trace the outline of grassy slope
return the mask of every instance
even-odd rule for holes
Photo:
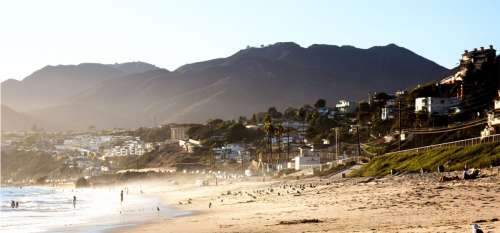
[[[421,168],[434,171],[438,165],[449,163],[446,166],[446,170],[461,170],[466,163],[470,167],[481,168],[488,167],[495,161],[500,161],[500,143],[489,143],[468,147],[457,147],[436,149],[421,153],[406,153],[390,155],[386,155],[375,158],[358,170],[354,171],[351,175],[356,176],[380,176],[389,174],[391,169],[395,169],[401,172],[418,172]]]

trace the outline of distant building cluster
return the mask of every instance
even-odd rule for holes
[[[114,138],[111,136],[94,136],[87,134],[77,135],[70,138],[63,140],[63,144],[55,145],[56,149],[61,150],[76,150],[84,152],[97,152],[101,146],[111,142]]]
[[[135,139],[131,140],[127,140],[122,143],[122,145],[118,145],[114,146],[110,149],[106,149],[104,155],[108,157],[119,156],[140,156],[146,153],[150,152],[154,150],[155,144],[150,142],[149,143],[145,143],[140,140],[140,138],[136,137]]]
[[[212,149],[215,159],[219,161],[228,161],[233,160],[239,162],[244,161],[248,161],[252,158],[251,157],[250,147],[246,145],[240,144],[228,144],[223,146],[217,147]]]

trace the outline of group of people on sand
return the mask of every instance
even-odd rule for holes
[[[17,201],[12,200],[11,203],[11,208],[18,208],[19,206],[19,202]]]
[[[481,175],[481,171],[482,170],[473,168],[471,169],[468,168],[467,164],[465,164],[464,167],[462,175],[462,179],[465,180],[470,180],[479,178]],[[456,180],[460,180],[461,178],[457,176],[451,176],[449,177],[445,175],[440,178],[440,182]],[[444,172],[444,168],[442,165],[438,167],[438,172]]]

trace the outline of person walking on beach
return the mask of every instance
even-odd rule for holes
[[[11,202],[11,208],[15,208],[15,202],[13,199]]]
[[[76,207],[76,196],[73,196],[73,205],[75,209]]]
[[[123,196],[124,194],[122,189],[121,191],[120,196],[121,200],[120,198],[121,202],[122,204],[123,202]]]
[[[17,200],[15,203],[15,208],[18,208],[19,206],[19,202]]]

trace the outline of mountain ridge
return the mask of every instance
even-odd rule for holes
[[[79,119],[82,123],[106,127],[110,118],[122,115],[115,125],[108,125],[110,127],[134,127],[155,125],[168,122],[203,122],[210,118],[219,118],[232,119],[258,111],[262,111],[272,106],[279,108],[302,105],[323,98],[330,104],[342,98],[357,100],[365,98],[368,92],[381,91],[390,92],[438,79],[449,70],[403,47],[392,44],[361,49],[351,46],[343,46],[315,44],[305,48],[293,42],[280,42],[267,46],[258,48],[252,47],[240,50],[230,56],[183,65],[173,71],[158,68],[139,73],[106,76],[103,81],[98,82],[69,96],[65,96],[63,101],[48,107],[66,106],[57,111],[60,116],[76,117],[70,111],[78,112],[78,105],[101,115],[107,124]],[[50,113],[45,112],[41,118],[50,118]],[[60,122],[64,129],[71,124]],[[16,105],[7,104],[12,108],[19,109]],[[92,120],[99,121],[98,117]]]

